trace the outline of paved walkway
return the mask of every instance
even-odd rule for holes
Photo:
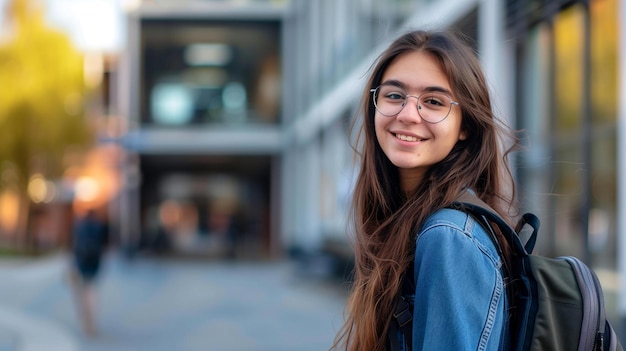
[[[99,284],[99,336],[92,339],[84,337],[79,328],[67,275],[67,258],[61,254],[35,262],[21,261],[0,262],[0,351],[34,351],[38,350],[83,351],[165,350],[169,351],[202,350],[231,351],[328,350],[342,319],[342,311],[346,296],[338,284],[315,278],[309,279],[300,275],[293,264],[288,262],[213,262],[161,260],[140,258],[132,261],[125,260],[116,255],[109,256],[104,266]]]
[[[22,307],[47,288],[57,284],[65,261],[62,256],[56,256],[44,259],[35,260],[11,258],[0,261],[0,309],[0,351],[29,351],[50,350],[69,351],[80,350],[79,344],[75,338],[62,327],[42,316],[23,310]]]

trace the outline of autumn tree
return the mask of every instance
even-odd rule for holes
[[[84,104],[85,88],[82,56],[73,46],[67,35],[46,25],[43,8],[32,0],[10,0],[6,10],[4,23],[8,26],[2,32],[9,33],[0,43],[0,117],[0,190],[17,192],[20,204],[17,237],[23,238],[22,244],[32,248],[34,239],[28,228],[28,220],[31,204],[27,190],[29,179],[35,174],[40,174],[50,179],[56,179],[62,174],[65,166],[63,160],[68,148],[87,145],[90,138],[84,114]]]

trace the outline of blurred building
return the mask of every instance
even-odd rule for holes
[[[198,2],[161,1],[142,3],[128,13],[128,43],[120,73],[120,105],[127,122],[123,143],[126,153],[122,166],[124,188],[114,206],[119,210],[119,229],[121,243],[133,248],[203,254],[235,254],[241,251],[261,257],[275,254],[279,246],[275,218],[279,210],[276,198],[282,149],[281,100],[282,22],[285,12],[285,3],[257,2]]]
[[[120,231],[125,244],[155,243],[165,231],[181,250],[217,245],[211,237],[227,230],[235,217],[240,221],[236,229],[252,251],[274,257],[290,249],[309,251],[328,250],[350,256],[346,233],[350,192],[354,171],[349,124],[355,114],[369,66],[393,37],[410,28],[455,28],[473,39],[492,87],[495,108],[501,118],[523,133],[524,151],[515,155],[513,162],[523,207],[540,215],[543,225],[537,251],[547,255],[575,255],[583,258],[599,272],[606,290],[617,292],[618,250],[618,132],[619,12],[626,4],[619,0],[593,0],[583,1],[413,0],[171,1],[143,1],[128,13],[128,43],[120,71],[120,105],[128,127],[122,142],[127,153],[123,166],[123,191],[113,206],[118,210]]]

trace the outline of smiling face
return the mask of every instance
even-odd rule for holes
[[[428,169],[445,158],[457,142],[466,138],[465,132],[461,131],[461,110],[459,106],[452,105],[449,115],[442,121],[438,123],[429,123],[423,120],[418,112],[417,99],[409,97],[406,105],[397,115],[389,117],[375,111],[375,132],[379,144],[391,163],[398,167],[403,189],[409,191],[419,184]],[[410,96],[418,96],[427,91],[445,91],[454,101],[454,95],[447,78],[440,65],[430,54],[417,51],[400,55],[391,63],[383,74],[381,84],[392,84],[403,88]]]

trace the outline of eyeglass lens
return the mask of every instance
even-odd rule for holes
[[[417,107],[420,117],[424,120],[431,123],[436,123],[441,121],[447,117],[451,109],[452,102],[450,97],[446,94],[439,92],[425,92],[419,96],[408,95],[404,90],[398,87],[390,85],[380,85],[374,92],[374,104],[377,111],[385,116],[391,117],[400,113],[407,103],[409,97],[413,97],[417,99]]]

